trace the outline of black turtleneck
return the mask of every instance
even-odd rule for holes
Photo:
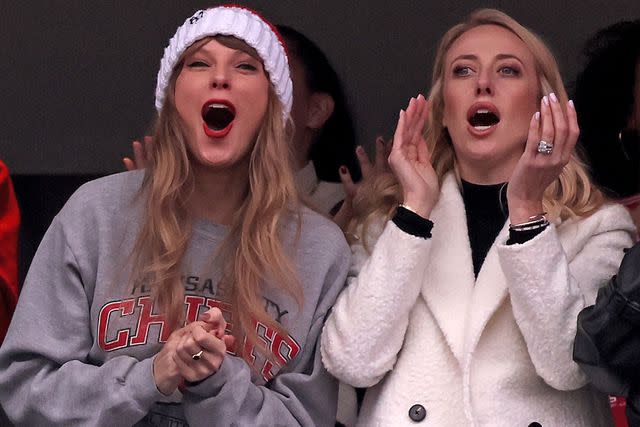
[[[480,185],[467,182],[462,180],[462,195],[465,207],[468,231],[472,255],[475,276],[477,276],[489,250],[508,217],[508,211],[506,193],[507,187],[506,183],[490,185]]]
[[[477,277],[489,250],[506,221],[508,217],[507,193],[507,184],[482,185],[470,183],[462,180],[462,196],[465,207],[467,226],[471,249],[475,276]],[[399,228],[407,233],[424,238],[430,238],[434,223],[400,206],[392,220]],[[521,231],[509,230],[509,238],[506,243],[508,245],[525,243],[541,233],[546,227],[541,227],[533,230]]]

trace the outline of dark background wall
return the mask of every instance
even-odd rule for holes
[[[0,154],[14,174],[103,174],[122,170],[121,157],[129,153],[131,140],[142,136],[154,117],[153,98],[158,64],[165,45],[177,27],[195,10],[216,4],[210,1],[188,0],[89,1],[85,0],[3,1],[0,23]],[[303,31],[326,51],[343,78],[356,117],[359,143],[369,146],[377,133],[391,135],[398,110],[418,91],[427,91],[431,65],[437,41],[446,29],[477,7],[488,6],[501,8],[543,36],[559,57],[566,81],[570,82],[581,64],[579,51],[585,39],[597,29],[622,19],[640,17],[640,2],[636,0],[599,1],[579,0],[550,2],[538,1],[348,1],[253,0],[241,2],[261,11],[274,22],[288,24]]]

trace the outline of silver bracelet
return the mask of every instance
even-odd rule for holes
[[[546,216],[547,212],[543,212],[543,213],[529,217],[527,221],[522,223],[514,224],[510,224],[509,228],[513,230],[519,230],[523,231],[532,229],[528,227],[534,227],[533,229],[548,225],[549,224],[548,220]]]
[[[538,223],[526,226],[509,226],[510,230],[517,232],[526,231],[530,231],[539,229],[544,228],[549,225],[549,222],[545,220]]]

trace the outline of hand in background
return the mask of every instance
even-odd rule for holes
[[[347,167],[342,165],[339,172],[345,193],[345,198],[339,210],[333,218],[333,221],[341,227],[345,231],[353,215],[353,201],[361,187],[363,183],[371,179],[378,174],[389,171],[389,167],[387,159],[391,150],[392,140],[385,142],[382,136],[376,137],[375,150],[375,159],[373,164],[362,146],[356,147],[356,154],[362,174],[362,179],[359,183],[354,183]]]
[[[151,136],[145,136],[143,139],[143,143],[137,140],[132,142],[133,159],[127,157],[123,158],[123,162],[125,166],[125,168],[129,171],[146,168],[148,164],[148,155],[152,141],[153,140]]]

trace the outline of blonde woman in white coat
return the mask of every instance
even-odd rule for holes
[[[554,58],[540,39],[508,16],[496,10],[480,10],[445,34],[437,54],[429,102],[419,95],[400,115],[389,160],[393,175],[381,176],[362,189],[355,203],[360,205],[352,245],[355,257],[350,283],[340,296],[324,328],[321,348],[325,365],[332,374],[357,387],[368,387],[358,423],[364,425],[493,426],[599,426],[611,423],[606,396],[595,391],[571,356],[578,312],[594,301],[598,287],[615,272],[626,247],[631,246],[635,228],[622,207],[606,204],[601,193],[591,183],[574,150],[579,131],[573,105],[568,99]]]

